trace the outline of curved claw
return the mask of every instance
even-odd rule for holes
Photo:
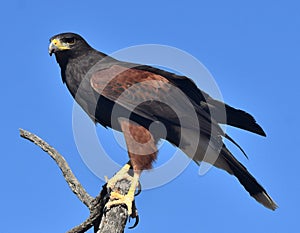
[[[135,196],[138,196],[142,191],[142,187],[140,181],[138,182],[137,193],[136,191]]]
[[[133,218],[135,218],[135,222],[133,226],[129,227],[128,228],[128,229],[132,229],[136,227],[138,225],[139,221],[139,215],[138,215]],[[130,223],[130,219],[131,219],[129,216],[129,221]]]
[[[104,206],[103,209],[103,214],[105,218],[106,216],[106,214],[108,210],[106,206]]]

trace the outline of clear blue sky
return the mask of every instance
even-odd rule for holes
[[[268,191],[281,208],[273,212],[256,203],[242,187],[235,178],[217,169],[213,169],[204,176],[199,176],[197,166],[191,163],[184,172],[173,181],[159,188],[144,191],[136,200],[141,220],[137,228],[125,232],[207,232],[211,233],[226,232],[234,233],[243,232],[296,232],[299,227],[300,188],[299,171],[300,157],[298,147],[300,140],[299,131],[300,65],[300,28],[299,1],[256,0],[244,2],[235,0],[223,1],[142,1],[42,1],[12,0],[1,3],[1,102],[1,182],[0,205],[1,232],[10,233],[22,231],[31,233],[64,232],[83,221],[88,215],[88,210],[77,199],[69,189],[55,163],[37,147],[19,137],[18,127],[25,128],[41,136],[64,155],[76,175],[90,194],[97,195],[103,182],[90,172],[80,157],[74,141],[72,129],[72,114],[73,100],[61,81],[59,70],[54,58],[50,58],[47,51],[48,41],[51,36],[60,32],[73,31],[81,34],[96,48],[108,54],[129,46],[152,43],[173,46],[189,53],[198,59],[210,70],[222,92],[225,101],[233,106],[244,109],[253,114],[269,136],[264,138],[236,129],[229,129],[230,135],[238,141],[248,153],[250,160],[244,159],[240,152],[234,149],[236,156],[251,172]],[[120,157],[128,156],[123,152]],[[166,151],[158,156],[163,157]]]

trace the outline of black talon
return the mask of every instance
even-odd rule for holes
[[[107,209],[106,205],[105,207],[104,205],[103,212],[104,217],[106,217]]]
[[[137,196],[141,193],[142,189],[142,187],[140,181],[138,182],[137,193],[136,191],[135,196]]]
[[[129,224],[131,219],[135,219],[135,222],[133,226],[127,228],[132,229],[134,228],[138,225],[139,221],[139,217],[137,209],[135,203],[135,201],[133,201],[132,206],[132,213],[128,218],[128,220]]]
[[[139,215],[137,215],[133,218],[135,218],[135,222],[133,226],[127,228],[132,229],[133,229],[138,225],[139,221]],[[129,221],[130,223],[130,219],[129,217]]]
[[[110,195],[111,191],[110,191],[106,193],[103,199],[103,201],[104,199],[106,203],[110,198]]]
[[[110,197],[110,192],[108,189],[107,192],[104,197],[103,199],[105,204],[102,211],[103,211],[103,214],[105,217],[108,210],[106,206],[106,203],[109,201]]]

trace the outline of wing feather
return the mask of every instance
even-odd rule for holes
[[[163,76],[147,71],[124,67],[119,65],[114,65],[109,68],[97,71],[92,74],[90,81],[92,88],[99,94],[132,112],[153,121],[167,121],[173,124],[179,125],[190,129],[201,130],[201,133],[205,133],[210,136],[211,134],[212,123],[217,134],[224,135],[223,132],[217,123],[211,121],[210,115],[199,106],[195,106],[190,98],[179,88]]]

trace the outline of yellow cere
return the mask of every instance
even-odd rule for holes
[[[64,50],[71,49],[69,47],[62,44],[60,40],[56,39],[54,39],[51,41],[51,45],[52,44],[58,48],[60,50]]]

